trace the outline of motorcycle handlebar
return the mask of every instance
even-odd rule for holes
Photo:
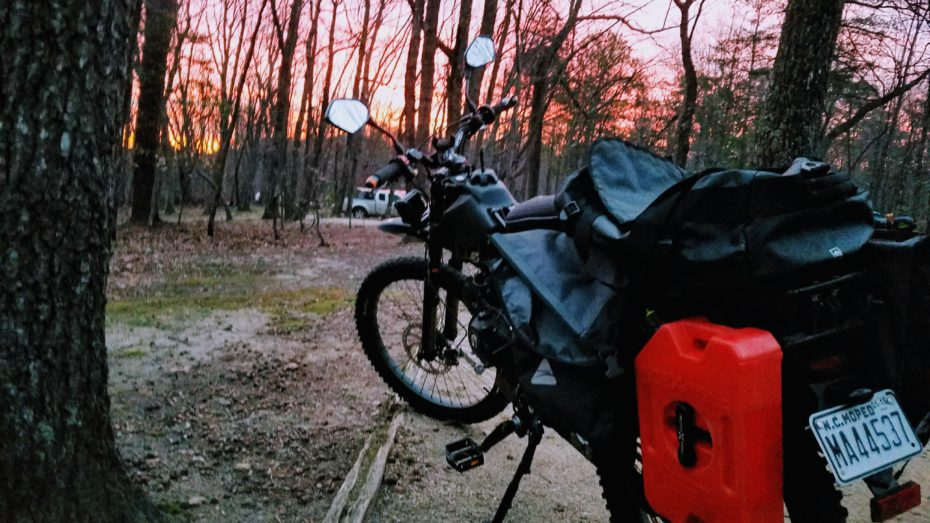
[[[392,182],[409,170],[408,164],[411,162],[406,155],[398,155],[387,164],[380,168],[373,174],[366,179],[365,186],[372,189],[376,189]],[[489,108],[485,106],[478,110],[478,117],[467,120],[472,125],[477,122],[489,123],[493,122],[495,116],[517,105],[519,99],[515,96],[510,96],[505,98],[493,106]],[[472,133],[476,131],[480,128],[480,124],[474,130],[473,128]],[[434,143],[435,147],[439,148],[438,144]],[[487,113],[490,108],[490,114]],[[459,132],[463,132],[461,128]]]
[[[388,163],[380,168],[373,174],[366,179],[365,186],[372,189],[376,189],[392,182],[402,175],[407,168],[400,159],[394,158]]]
[[[492,107],[492,111],[496,114],[500,114],[500,113],[509,109],[513,107],[517,104],[518,100],[517,96],[510,96],[503,99],[497,104]]]

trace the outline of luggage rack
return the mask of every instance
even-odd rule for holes
[[[785,351],[799,349],[819,343],[829,342],[859,331],[866,325],[862,317],[868,298],[865,288],[866,273],[861,271],[833,275],[828,278],[808,283],[784,292],[781,301],[778,305],[782,312],[783,327],[777,336]]]

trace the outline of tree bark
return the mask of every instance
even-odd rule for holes
[[[420,69],[420,92],[417,119],[416,140],[417,144],[424,142],[431,133],[432,100],[434,95],[435,54],[439,43],[437,34],[441,0],[426,0],[426,7],[424,23],[422,53]]]
[[[449,65],[450,70],[447,83],[447,120],[449,126],[461,119],[463,108],[462,95],[465,65],[464,60],[464,52],[468,44],[472,6],[472,0],[460,0],[460,9],[453,47],[448,55]]]
[[[679,9],[681,18],[679,30],[684,77],[684,97],[678,119],[674,157],[674,161],[682,167],[686,166],[690,147],[690,142],[697,99],[697,76],[691,53],[691,30],[689,26],[689,9],[695,0],[674,0],[675,4]]]
[[[150,225],[159,221],[157,205],[152,204],[158,197],[153,190],[155,184],[157,153],[159,149],[162,125],[165,111],[165,78],[172,33],[175,29],[178,11],[178,4],[176,0],[145,0],[145,22],[143,52],[140,73],[140,91],[137,116],[134,161],[132,206],[130,219],[133,223]]]
[[[845,4],[845,0],[789,0],[774,65],[771,84],[760,116],[756,124],[755,153],[757,165],[770,165],[787,164],[796,157],[813,154],[821,127],[830,71]]]
[[[406,59],[404,83],[404,99],[403,118],[404,126],[401,141],[413,147],[416,137],[416,94],[417,62],[420,51],[421,37],[423,29],[423,18],[424,0],[413,0],[411,7],[411,34]]]
[[[0,519],[7,521],[155,521],[159,516],[142,492],[132,485],[121,465],[110,421],[104,322],[106,281],[116,218],[111,189],[119,159],[130,54],[130,2],[111,0],[38,0],[6,4],[0,13],[0,145],[0,382]]]

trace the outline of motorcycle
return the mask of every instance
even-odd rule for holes
[[[446,461],[460,473],[480,465],[493,446],[513,433],[528,440],[527,449],[492,519],[503,522],[545,428],[553,429],[596,466],[611,521],[758,521],[783,517],[782,500],[794,521],[845,521],[847,513],[836,485],[864,480],[872,492],[873,520],[885,520],[920,504],[919,484],[898,481],[906,461],[919,454],[930,435],[930,405],[924,403],[927,361],[900,347],[914,347],[925,323],[901,320],[908,312],[874,289],[876,279],[863,268],[863,258],[886,259],[890,251],[910,260],[917,251],[926,261],[929,242],[915,233],[886,240],[875,235],[864,255],[846,256],[839,246],[829,250],[836,259],[721,298],[689,298],[674,288],[690,282],[661,274],[655,248],[640,250],[639,272],[616,270],[618,256],[635,259],[636,232],[584,210],[593,200],[571,192],[591,181],[579,176],[556,196],[538,197],[519,204],[492,170],[471,164],[464,154],[470,139],[518,103],[513,96],[481,107],[466,96],[467,111],[451,137],[433,137],[433,154],[403,146],[394,135],[371,120],[366,104],[354,99],[335,99],[326,110],[326,121],[351,135],[368,124],[390,139],[396,155],[365,182],[372,190],[402,179],[411,184],[422,169],[429,186],[412,188],[395,206],[401,218],[382,223],[382,230],[423,241],[424,256],[392,259],[374,268],[357,292],[355,319],[364,352],[385,383],[416,410],[437,419],[471,423],[492,419],[512,404],[513,414],[479,442],[463,439],[446,446]],[[653,209],[664,232],[674,228],[671,216],[696,206],[680,196],[714,175],[691,176],[627,143],[614,141],[591,164],[620,153],[675,179],[648,194],[620,195],[647,202],[635,212]],[[496,59],[492,40],[481,35],[466,49],[466,77]],[[804,161],[778,177],[803,177],[822,189],[828,167]],[[895,371],[894,361],[910,354],[909,374]],[[583,325],[565,314],[595,311]],[[565,343],[554,343],[567,329],[564,325],[578,326]],[[649,233],[650,245],[676,246]],[[873,319],[881,333],[864,336]],[[547,256],[538,256],[542,244],[551,247]],[[596,344],[578,338],[603,336]]]

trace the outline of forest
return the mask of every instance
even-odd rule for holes
[[[423,245],[380,233],[377,220],[344,223],[344,201],[392,156],[390,143],[370,126],[349,136],[326,123],[325,110],[334,99],[356,98],[369,105],[372,120],[410,146],[425,146],[461,121],[466,97],[488,105],[514,95],[518,105],[474,137],[469,155],[494,170],[519,202],[554,192],[569,174],[587,165],[589,147],[601,137],[619,137],[672,160],[675,173],[734,167],[781,171],[797,157],[821,159],[868,191],[872,209],[886,225],[910,215],[922,231],[930,230],[930,2],[923,0],[266,0],[10,0],[0,3],[0,521],[361,521],[368,514],[384,521],[484,520],[514,468],[480,469],[467,486],[443,461],[442,445],[465,434],[480,439],[493,425],[443,423],[398,405],[360,348],[355,297],[366,274],[399,254],[425,265]],[[549,434],[539,449],[545,458],[514,507],[515,521],[597,521],[608,517],[591,464],[569,458],[567,443]],[[365,459],[381,464],[366,502],[348,502],[344,486]],[[480,70],[465,71],[465,49],[478,34],[492,38],[497,59]],[[409,358],[422,322],[403,326],[402,313],[383,326],[397,331]],[[865,521],[869,503],[859,483],[850,509],[851,521]],[[415,265],[413,282],[430,284],[440,268]],[[930,476],[925,454],[907,472],[919,479]],[[869,206],[845,176],[832,171],[858,197],[864,222]],[[521,445],[509,440],[499,453],[513,463]],[[419,308],[427,296],[422,285],[406,293]],[[460,306],[454,289],[437,306]],[[907,521],[928,521],[926,504]],[[836,246],[819,254],[843,258]]]
[[[138,27],[131,114],[124,133],[125,159],[117,195],[118,204],[132,205],[132,221],[150,224],[188,204],[202,204],[213,216],[220,207],[231,220],[233,210],[264,204],[266,216],[299,221],[310,212],[339,213],[342,200],[390,155],[378,133],[346,138],[323,124],[323,110],[334,97],[354,97],[371,104],[376,121],[395,132],[406,145],[419,144],[458,120],[462,110],[463,52],[474,34],[493,35],[499,60],[477,75],[469,94],[484,104],[515,94],[520,107],[484,133],[481,143],[487,161],[522,199],[553,191],[564,176],[584,164],[587,146],[600,136],[618,136],[670,156],[694,172],[710,167],[756,167],[787,164],[792,158],[770,156],[764,149],[764,116],[780,40],[789,38],[798,45],[791,60],[817,63],[821,73],[797,97],[811,107],[790,114],[808,143],[791,154],[821,158],[852,175],[870,191],[876,211],[927,218],[930,37],[930,5],[918,0],[849,1],[811,9],[818,36],[784,28],[786,2],[760,0],[644,2],[502,0],[443,2],[436,0],[159,0],[146,2],[132,20]],[[800,104],[772,92],[772,107]]]

